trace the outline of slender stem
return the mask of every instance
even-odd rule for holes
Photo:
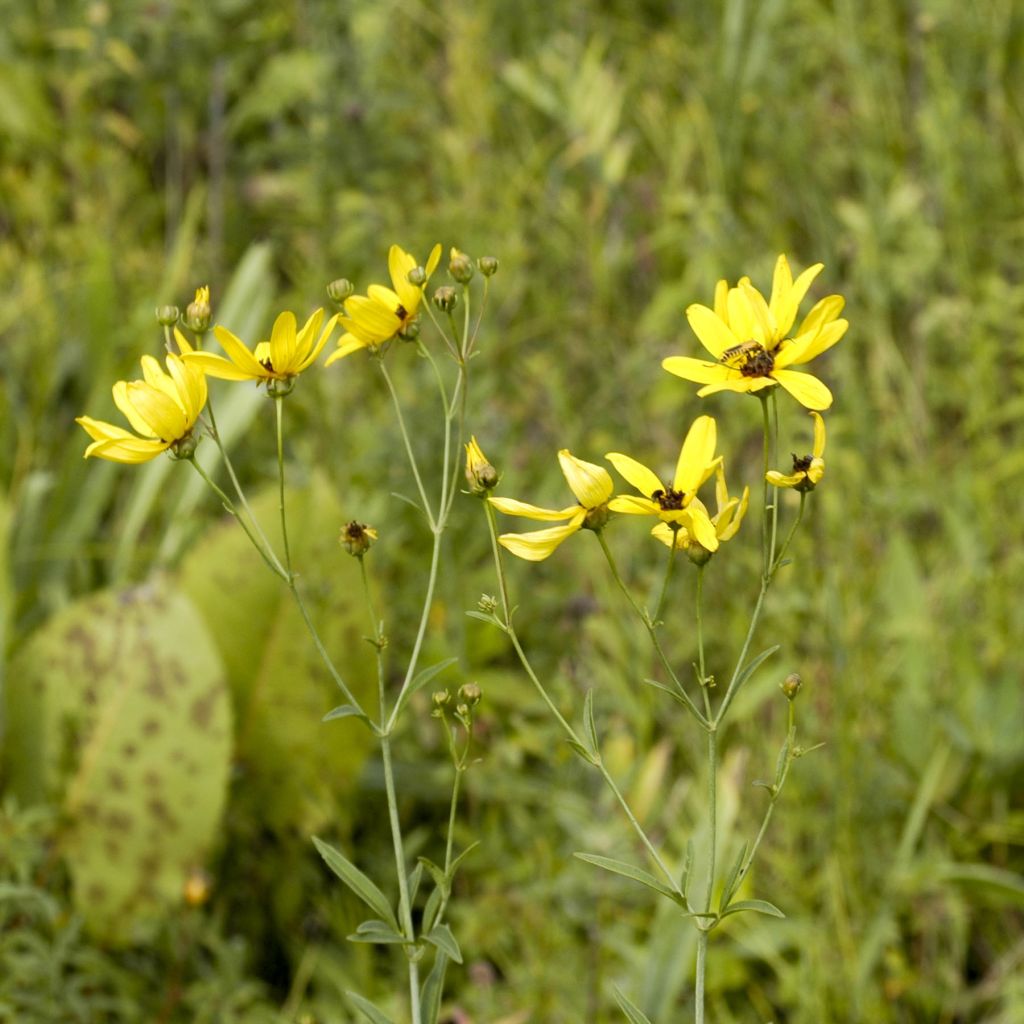
[[[710,838],[709,847],[709,861],[707,882],[704,905],[705,912],[710,914],[713,896],[717,846],[717,730],[710,730],[707,735],[708,791],[708,807]]]
[[[292,566],[287,528],[285,497],[285,482],[283,436],[283,407],[284,397],[280,395],[275,395],[276,429],[279,488],[279,507],[282,537],[285,557],[285,567],[289,581],[293,578]]]
[[[757,394],[761,402],[763,421],[763,455],[762,478],[763,495],[761,525],[762,555],[762,576],[767,577],[770,571],[769,550],[769,485],[767,477],[770,467],[770,421],[767,395],[762,391]]]
[[[705,981],[707,952],[709,933],[706,929],[700,929],[698,934],[696,962],[695,997],[695,1024],[705,1024]]]
[[[596,535],[599,541],[615,581],[644,624],[657,654],[677,689],[684,704],[706,731],[709,727],[709,721],[693,701],[678,678],[662,647],[650,615],[639,604],[621,578],[612,554],[603,535],[603,531],[597,531]]]
[[[746,636],[724,697],[712,724],[716,727],[721,723],[734,697],[739,677],[743,667],[759,620],[770,580],[763,580],[751,618]]]
[[[456,764],[455,769],[450,807],[444,871],[446,876],[449,874],[452,860],[455,822],[462,775],[465,768],[460,764]]]
[[[776,560],[775,554],[777,538],[779,497],[777,491],[773,496],[771,507],[771,525],[768,561],[769,572],[771,572]],[[772,418],[771,455],[773,463],[777,463],[777,454],[779,427],[778,404],[774,388],[770,388],[768,400],[771,406]]]
[[[570,741],[586,750],[586,745],[560,712],[537,675],[520,643],[511,619],[507,584],[498,543],[494,511],[491,505],[485,501],[485,506],[505,620],[504,627],[523,668],[535,688]],[[681,893],[679,885],[630,807],[602,760],[599,751],[593,751],[596,757],[595,766],[620,805],[641,841],[674,892]]]
[[[800,491],[800,502],[798,512],[783,543],[776,556],[771,570],[772,576],[778,571],[804,515],[807,493],[806,491]]]
[[[396,389],[383,359],[379,358],[377,362],[389,390],[395,411],[397,420],[409,461],[423,506],[424,513],[432,530],[436,527],[435,522],[422,480],[417,462],[405,423]]]
[[[655,623],[659,622],[662,616],[670,582],[673,575],[676,559],[677,548],[676,543],[677,531],[673,531],[672,536],[672,543],[670,546],[668,559],[660,593],[654,616]]]

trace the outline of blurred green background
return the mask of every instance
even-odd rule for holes
[[[277,309],[321,306],[329,279],[381,280],[393,240],[423,258],[435,240],[501,259],[473,373],[470,425],[516,498],[564,503],[557,448],[594,460],[613,447],[671,465],[686,427],[702,411],[718,416],[733,487],[758,479],[758,407],[730,394],[705,400],[658,368],[663,356],[698,351],[682,311],[745,272],[766,289],[777,253],[827,266],[813,294],[844,293],[851,331],[817,366],[837,397],[829,422],[828,471],[758,637],[784,646],[735,706],[721,779],[726,851],[753,833],[786,718],[778,679],[801,671],[800,735],[826,747],[795,766],[751,886],[787,911],[786,921],[740,918],[714,935],[709,982],[715,1022],[1024,1021],[1024,619],[1021,515],[1024,281],[1024,8],[1010,0],[872,3],[769,0],[432,4],[373,0],[75,2],[0,0],[0,378],[0,611],[7,697],[0,852],[0,1021],[348,1021],[342,990],[355,986],[401,1016],[399,958],[342,942],[360,912],[328,877],[307,836],[335,837],[382,881],[390,876],[379,769],[349,723],[318,723],[335,701],[278,589],[191,475],[165,461],[139,469],[83,463],[78,413],[114,419],[109,387],[162,345],[152,309],[210,283],[215,317],[248,339],[266,333]],[[462,874],[452,922],[469,962],[449,974],[445,1021],[614,1021],[617,983],[658,1022],[689,1019],[692,931],[640,891],[570,858],[576,848],[639,858],[606,795],[563,744],[498,637],[462,614],[493,586],[480,511],[466,498],[458,507],[429,658],[455,656],[485,690],[481,766],[473,771],[457,841],[483,840]],[[403,650],[426,574],[423,525],[389,493],[410,488],[379,379],[359,356],[306,376],[289,403],[291,468],[306,584],[341,661],[359,677],[365,627],[335,535],[353,515],[382,530],[374,556],[396,651]],[[540,566],[511,567],[525,641],[569,709],[593,686],[610,763],[673,858],[679,857],[704,801],[698,736],[641,680],[654,666],[586,535]],[[446,756],[422,701],[398,740],[403,813],[415,851],[437,856],[450,779]],[[725,671],[756,589],[756,531],[748,527],[710,573],[710,662]],[[274,478],[271,409],[253,389],[218,390],[218,415],[254,493]],[[82,770],[81,743],[66,723],[127,693],[120,763]],[[417,439],[427,453],[440,425],[423,365],[401,351],[395,365]],[[209,704],[161,708],[162,742],[150,741],[154,651]],[[661,571],[646,532],[619,523],[611,537],[641,594]],[[672,655],[692,660],[691,575],[679,574]],[[806,449],[810,420],[784,403],[782,451]],[[195,798],[194,820],[169,822],[162,789]],[[139,819],[104,807],[122,774]],[[200,906],[182,905],[182,873],[210,894]],[[121,872],[122,841],[145,872]]]

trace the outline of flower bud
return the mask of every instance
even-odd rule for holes
[[[164,305],[157,308],[155,312],[157,321],[163,326],[172,326],[176,324],[181,313],[176,305]]]
[[[339,278],[329,283],[327,287],[327,294],[332,301],[339,306],[354,293],[355,288],[352,282],[344,278]]]
[[[422,288],[426,284],[427,278],[425,269],[421,266],[416,266],[407,274],[407,281],[414,286]]]
[[[597,532],[604,528],[608,521],[609,517],[609,512],[607,504],[602,504],[588,510],[582,524],[582,528]]]
[[[414,319],[410,320],[403,324],[398,334],[399,340],[410,342],[417,340],[420,334],[420,322],[418,316]]]
[[[435,691],[432,695],[432,702],[434,706],[438,708],[445,707],[450,703],[451,696],[448,690],[444,689],[445,690]]]
[[[478,684],[474,683],[470,683],[462,685],[458,692],[458,698],[462,704],[466,705],[470,708],[475,707],[480,701],[482,697],[482,691]]]
[[[189,460],[193,458],[200,439],[189,432],[183,437],[174,441],[167,450],[172,460]]]
[[[798,673],[790,673],[780,685],[781,690],[789,701],[793,701],[801,690],[802,686],[802,680]]]
[[[196,289],[194,301],[187,306],[184,321],[185,325],[195,333],[202,334],[208,329],[212,313],[210,302],[210,293],[208,285]]]
[[[452,286],[440,286],[435,291],[433,297],[433,301],[436,307],[444,312],[450,312],[454,310],[458,303],[458,292]]]
[[[354,557],[362,558],[378,538],[378,534],[376,530],[366,524],[362,524],[354,520],[348,523],[341,531],[340,542],[347,552]]]
[[[472,493],[482,497],[487,495],[498,483],[499,475],[493,465],[489,462],[477,443],[475,436],[472,436],[469,443],[465,445],[466,454],[465,475]]]
[[[492,256],[482,256],[477,261],[477,265],[482,275],[488,278],[494,275],[497,271],[499,266],[499,262],[497,258]]]
[[[706,565],[714,553],[703,547],[700,543],[692,539],[685,549],[690,562],[698,567]]]
[[[492,595],[482,594],[479,599],[477,605],[478,610],[487,614],[491,614],[495,612],[498,606],[498,602],[496,597]]]
[[[468,255],[453,247],[451,253],[448,267],[451,277],[460,284],[468,284],[472,278],[475,270],[473,263]]]

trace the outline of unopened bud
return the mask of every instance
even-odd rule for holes
[[[479,446],[474,435],[465,446],[466,453],[465,470],[465,476],[472,493],[482,497],[487,495],[497,484],[499,480],[499,474],[493,465],[489,462]]]
[[[451,277],[460,284],[468,284],[472,278],[475,270],[473,263],[468,255],[453,247],[451,250],[450,259],[448,267]]]
[[[455,288],[445,285],[437,288],[434,293],[433,297],[433,301],[437,308],[444,312],[450,312],[454,310],[458,303],[458,293]]]
[[[492,256],[482,256],[477,261],[477,265],[482,275],[489,278],[497,272],[499,266],[499,262],[497,258]]]
[[[172,460],[189,460],[193,458],[200,439],[190,433],[175,441],[168,447],[167,451]]]
[[[496,597],[492,595],[482,594],[479,599],[477,605],[478,610],[484,613],[490,614],[495,612],[498,606],[498,602]]]
[[[706,565],[711,558],[713,553],[695,540],[691,540],[686,547],[687,556],[691,562],[698,567]]]
[[[353,294],[355,289],[352,282],[344,278],[340,278],[329,283],[327,287],[327,293],[332,302],[340,305]]]
[[[588,510],[582,524],[582,528],[597,532],[604,528],[608,521],[609,517],[609,510],[607,504],[603,504]]]
[[[478,684],[474,683],[469,683],[461,686],[458,692],[458,699],[464,704],[471,708],[476,706],[480,701],[482,697],[482,691]]]
[[[399,339],[410,342],[418,339],[420,332],[420,322],[418,316],[414,319],[410,320],[403,324],[398,333]]]
[[[194,301],[187,306],[184,321],[187,327],[195,333],[202,334],[208,329],[212,313],[210,302],[210,293],[208,285],[196,289]]]
[[[349,554],[361,559],[379,537],[376,530],[366,524],[353,520],[344,527],[341,532],[340,542]]]
[[[407,281],[416,287],[422,288],[427,280],[426,270],[421,266],[416,266],[407,274]]]
[[[793,701],[801,690],[802,686],[802,680],[798,673],[791,673],[785,678],[780,687],[788,700]]]
[[[172,326],[176,324],[181,313],[176,305],[164,305],[157,308],[155,312],[157,321],[163,326]]]

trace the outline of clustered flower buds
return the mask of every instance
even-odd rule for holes
[[[354,557],[362,558],[378,538],[377,530],[365,524],[352,519],[341,531],[340,542],[347,552]]]
[[[491,614],[495,612],[498,606],[497,598],[494,595],[482,594],[477,603],[478,610],[484,613]]]

